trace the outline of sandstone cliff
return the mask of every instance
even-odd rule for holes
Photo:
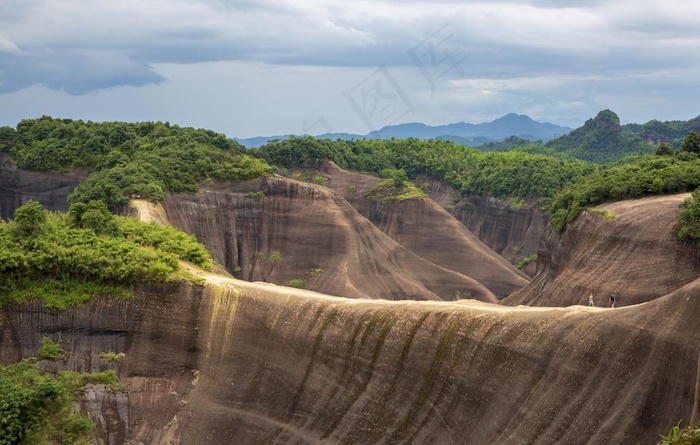
[[[700,360],[700,281],[694,281],[673,294],[643,305],[613,310],[594,308],[510,308],[475,302],[397,302],[335,298],[273,285],[208,276],[204,287],[183,283],[140,289],[132,301],[95,298],[83,307],[59,313],[36,303],[4,307],[0,312],[0,360],[7,362],[35,354],[42,334],[57,340],[72,353],[61,367],[79,370],[116,369],[130,392],[114,394],[96,386],[86,393],[83,404],[97,424],[100,443],[187,444],[309,444],[603,444],[618,443],[655,444],[659,435],[680,419],[697,419],[700,405],[698,364]],[[125,352],[126,358],[117,365],[99,360],[102,351]]]
[[[679,205],[689,194],[659,196],[608,204],[597,207],[597,213],[584,212],[562,235],[553,233],[550,228],[543,238],[539,251],[539,266],[537,275],[528,286],[505,300],[510,305],[526,304],[540,306],[566,306],[576,304],[586,304],[588,296],[592,291],[597,305],[608,305],[608,298],[611,293],[617,294],[617,305],[628,305],[646,302],[675,291],[700,276],[700,260],[697,249],[693,244],[677,240]]]
[[[54,211],[66,211],[68,207],[67,198],[74,188],[88,177],[86,172],[74,172],[70,174],[63,174],[56,172],[35,172],[18,169],[9,155],[0,152],[0,218],[12,218],[15,209],[28,200],[36,200],[41,202],[45,208]]]
[[[549,221],[548,213],[538,207],[536,202],[532,200],[522,202],[520,206],[501,202],[498,198],[483,196],[465,196],[455,206],[451,213],[482,241],[500,255],[514,264],[526,257],[537,254],[540,239]],[[533,261],[523,268],[523,272],[530,276],[535,276],[537,262]]]
[[[471,268],[448,266],[443,262],[423,258],[383,233],[337,193],[326,187],[282,178],[270,178],[243,184],[207,184],[197,194],[176,194],[162,203],[172,224],[194,235],[211,250],[214,260],[221,263],[232,273],[239,267],[241,277],[251,281],[266,281],[285,284],[294,279],[305,279],[309,288],[332,295],[391,299],[446,299],[470,298],[496,302],[495,293],[504,296],[526,284],[527,280],[475,239],[471,249],[456,245],[454,253],[445,252],[457,263],[477,265]],[[411,221],[416,232],[426,234],[419,227],[430,222],[414,211],[404,221]],[[268,262],[271,252],[279,252],[283,260],[278,264]],[[441,243],[439,236],[429,239],[423,238],[421,242]],[[320,275],[312,276],[309,272],[316,268],[324,270]],[[468,232],[455,223],[455,230],[461,230],[463,238]],[[427,248],[419,254],[428,254]],[[261,195],[251,195],[260,190]]]
[[[398,202],[389,200],[383,201],[368,198],[364,196],[379,180],[375,177],[344,171],[332,163],[326,163],[320,166],[326,180],[324,184],[342,195],[355,209],[396,242],[417,255],[437,265],[473,278],[484,285],[500,298],[504,297],[527,284],[528,280],[524,275],[491,249],[432,199],[412,199]]]

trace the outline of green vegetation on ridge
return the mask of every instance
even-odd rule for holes
[[[411,179],[423,174],[447,182],[462,194],[525,197],[549,197],[574,180],[596,169],[583,161],[565,159],[561,157],[530,153],[523,151],[491,152],[487,153],[447,141],[408,139],[335,141],[319,140],[309,137],[301,137],[267,143],[254,152],[271,164],[287,168],[330,160],[342,168],[379,175],[386,169],[403,170]]]
[[[622,162],[610,167],[596,171],[565,188],[555,195],[550,208],[553,228],[557,231],[561,231],[570,223],[574,221],[583,210],[590,206],[610,201],[635,198],[647,195],[684,192],[693,190],[700,185],[700,162],[696,153],[691,151],[669,152],[657,150],[658,154],[641,157],[627,162]],[[693,140],[696,134],[692,133],[685,138]],[[691,145],[685,144],[688,149],[692,149]]]
[[[26,301],[32,298],[42,298],[47,306],[62,309],[84,302],[93,295],[129,296],[126,287],[137,283],[162,282],[169,280],[178,269],[178,259],[186,260],[208,269],[211,261],[207,251],[194,237],[171,227],[160,226],[155,223],[143,223],[131,218],[113,216],[102,201],[94,201],[88,204],[74,204],[67,214],[51,213],[44,210],[38,202],[29,201],[15,211],[15,219],[8,222],[0,221],[0,306],[11,301]]]
[[[129,123],[117,122],[98,123],[67,119],[44,118],[21,120],[16,130],[6,127],[0,128],[0,151],[11,153],[20,168],[37,171],[83,169],[93,172],[85,183],[81,184],[70,197],[71,203],[102,200],[111,208],[125,204],[131,196],[135,195],[155,201],[163,200],[165,192],[197,191],[200,183],[206,179],[225,180],[246,180],[268,174],[272,171],[266,163],[247,154],[244,148],[234,141],[212,131],[182,127],[158,122]]]

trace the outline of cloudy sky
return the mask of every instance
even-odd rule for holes
[[[669,0],[570,0],[455,1],[197,0],[0,0],[0,125],[14,126],[22,118],[45,115],[95,120],[161,120],[181,125],[211,128],[233,137],[297,133],[349,132],[362,133],[396,122],[422,122],[434,125],[463,121],[479,123],[513,112],[554,123],[576,126],[606,107],[618,112],[623,122],[687,119],[700,115],[700,2]]]

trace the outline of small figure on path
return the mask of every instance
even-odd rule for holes
[[[588,306],[593,307],[594,305],[593,294],[592,292],[589,296],[588,301]]]
[[[610,295],[610,298],[611,308],[615,308],[615,303],[616,297],[614,293]]]

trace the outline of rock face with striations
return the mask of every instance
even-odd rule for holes
[[[66,211],[68,207],[67,198],[74,188],[88,177],[86,172],[74,172],[70,174],[64,174],[56,172],[33,172],[17,168],[9,155],[0,152],[0,218],[12,218],[15,209],[28,200],[38,200],[47,210],[58,211]]]
[[[162,203],[172,224],[194,235],[211,250],[214,260],[223,264],[229,272],[251,281],[268,281],[286,285],[291,280],[305,280],[309,288],[332,295],[369,298],[430,300],[470,298],[493,302],[497,301],[495,294],[477,279],[427,261],[394,241],[361,215],[342,197],[326,187],[280,178],[271,178],[242,184],[204,186],[197,194],[177,194]],[[501,268],[519,281],[511,283],[510,291],[520,287],[527,281],[506,268]],[[269,261],[272,252],[280,252],[282,260],[278,264]],[[321,274],[313,273],[314,269],[322,269]]]
[[[550,220],[548,214],[537,206],[536,202],[527,202],[522,206],[502,203],[498,198],[486,196],[466,196],[455,205],[452,214],[481,240],[501,256],[515,264],[527,257],[532,257],[537,254],[541,236]],[[536,261],[533,261],[523,268],[523,272],[532,277],[536,271]]]
[[[644,305],[612,310],[596,308],[510,308],[474,302],[396,302],[334,298],[300,290],[212,277],[205,286],[175,284],[138,290],[135,299],[125,302],[96,297],[82,307],[58,313],[35,302],[0,308],[0,358],[4,363],[35,354],[42,334],[58,341],[71,353],[61,368],[80,370],[116,369],[129,393],[113,393],[91,386],[82,403],[97,426],[98,443],[187,444],[236,443],[323,444],[542,444],[601,445],[613,443],[655,444],[659,435],[680,419],[698,420],[700,401],[697,361],[700,354],[700,281],[695,281],[672,294]],[[116,365],[99,360],[100,351],[125,352],[126,358]]]
[[[550,228],[543,238],[539,253],[539,266],[537,274],[530,285],[505,300],[510,305],[525,304],[539,306],[567,306],[575,304],[587,304],[588,295],[593,292],[596,305],[609,305],[608,299],[611,292],[617,295],[617,305],[629,305],[650,301],[674,291],[700,276],[700,260],[697,249],[692,243],[679,241],[677,237],[679,212],[679,205],[688,194],[671,196],[659,196],[613,203],[597,207],[598,213],[584,213],[560,235],[553,233]]]
[[[331,163],[326,163],[320,166],[326,180],[325,185],[339,193],[360,213],[379,229],[401,245],[417,255],[437,265],[475,279],[484,285],[501,299],[527,284],[528,279],[510,263],[497,254],[432,199],[411,199],[403,201],[380,200],[367,198],[366,194],[380,181],[375,177],[345,171]]]

